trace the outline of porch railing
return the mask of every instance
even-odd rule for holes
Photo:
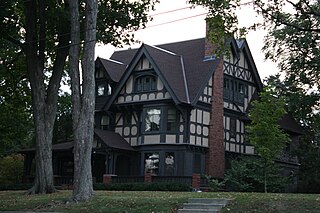
[[[144,176],[113,176],[112,179],[112,183],[140,183],[144,182]]]
[[[153,176],[152,178],[152,182],[158,182],[175,183],[179,183],[191,185],[192,183],[192,176]]]
[[[191,176],[156,176],[149,174],[144,175],[146,176],[126,176],[108,175],[104,175],[104,180],[103,182],[107,184],[110,183],[136,183],[151,182],[155,182],[160,183],[158,182],[173,183],[180,183],[189,185],[195,188],[205,187],[208,186],[208,182],[206,178],[202,177],[198,174],[194,174]],[[54,178],[54,185],[57,186],[63,186],[72,187],[73,183],[73,177],[71,176],[59,176],[55,175]],[[23,181],[26,183],[32,183],[33,181],[33,177],[29,176],[28,177],[28,178]]]

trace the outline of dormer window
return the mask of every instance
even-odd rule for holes
[[[108,130],[110,125],[110,120],[108,116],[106,115],[105,115],[101,117],[101,129],[106,130]]]
[[[112,88],[110,84],[100,83],[101,84],[97,84],[97,93],[96,91],[97,96],[111,95],[112,93]]]
[[[97,96],[101,96],[105,95],[105,85],[103,84],[99,84],[101,85],[97,85]]]
[[[141,76],[135,79],[135,92],[146,92],[155,91],[156,89],[156,77],[152,75],[143,75],[145,76]]]

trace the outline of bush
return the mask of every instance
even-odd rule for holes
[[[0,191],[16,190],[27,190],[31,188],[32,186],[32,184],[25,184],[19,183],[17,184],[0,184]]]
[[[260,158],[254,157],[242,157],[238,159],[231,162],[231,167],[226,173],[226,177],[227,185],[228,189],[232,191],[247,192],[264,192],[264,160]],[[289,179],[280,175],[280,170],[278,166],[272,163],[267,169],[267,182],[268,192],[283,192],[286,185]]]
[[[0,160],[0,184],[6,184],[21,183],[23,174],[23,156],[19,154],[17,154],[13,155],[7,156],[1,159]]]
[[[208,180],[207,181],[208,185],[211,191],[220,191],[225,190],[225,186],[226,180],[221,179],[217,179],[212,177],[209,175],[204,175],[203,177]]]
[[[191,187],[190,186],[186,184],[176,183],[158,183],[155,182],[151,183],[116,183],[108,184],[98,183],[94,184],[94,190],[106,190],[125,191],[190,191]]]

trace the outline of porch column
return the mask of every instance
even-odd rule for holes
[[[110,162],[108,161],[110,161],[108,152],[105,156],[105,174],[111,174],[109,172],[109,168]]]

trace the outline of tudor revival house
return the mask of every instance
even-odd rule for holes
[[[262,89],[262,84],[246,40],[237,40],[231,39],[228,45],[230,49],[229,55],[220,58],[214,57],[212,47],[205,38],[197,39],[155,46],[151,46],[144,44],[139,48],[120,51],[115,52],[110,59],[97,58],[95,75],[96,84],[95,137],[92,156],[93,174],[96,181],[102,181],[103,174],[109,174],[121,176],[142,176],[147,173],[159,176],[190,176],[194,173],[210,175],[219,178],[223,178],[228,159],[241,154],[254,155],[254,147],[247,142],[245,135],[245,127],[249,121],[247,115],[250,103]],[[66,142],[61,144],[53,145],[53,167],[55,175],[64,176],[73,176],[73,165],[72,142]],[[288,115],[281,122],[282,128],[288,132],[295,141],[302,132],[301,129]],[[296,169],[298,165],[296,160],[285,155],[278,160],[289,172]],[[29,176],[34,150],[24,150],[26,154],[25,174]]]
[[[149,173],[161,176],[189,176],[195,173],[206,174],[222,178],[225,173],[226,157],[239,154],[254,155],[254,147],[247,142],[245,136],[245,126],[248,122],[247,113],[250,102],[262,89],[262,84],[246,40],[230,40],[230,55],[217,59],[213,54],[213,48],[204,38],[154,46],[143,44],[140,48],[120,51],[115,52],[110,59],[97,58],[96,63],[96,112],[95,116],[96,132],[96,140],[95,145],[108,147],[108,151],[103,154],[106,160],[106,168],[105,173],[119,175],[142,175]],[[295,125],[291,128],[284,123],[283,128],[294,136],[301,134],[300,129]],[[118,137],[102,137],[98,135],[110,134]],[[295,167],[296,163],[288,163],[289,157],[285,162]]]

